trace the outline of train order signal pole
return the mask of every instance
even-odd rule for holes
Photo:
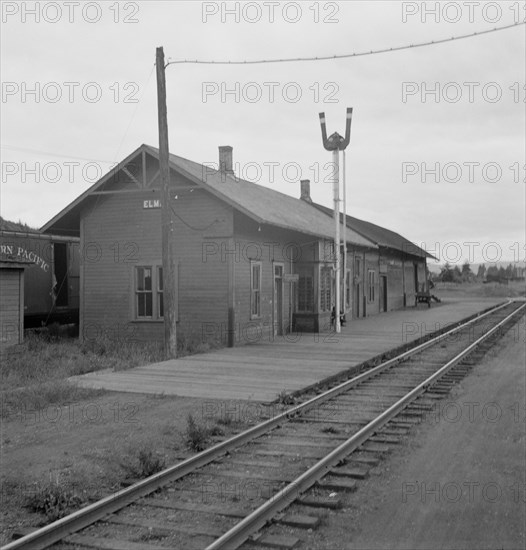
[[[341,304],[340,295],[341,288],[340,277],[341,273],[340,250],[341,241],[340,236],[340,203],[339,180],[340,176],[339,163],[339,151],[345,151],[350,141],[350,133],[353,108],[347,108],[346,119],[346,133],[344,138],[336,132],[327,138],[325,118],[325,113],[319,113],[322,135],[323,145],[325,149],[333,152],[334,178],[333,186],[334,198],[335,241],[335,307],[335,330],[337,333],[341,332],[340,311]],[[344,236],[345,232],[346,219],[344,219]],[[344,246],[346,249],[346,241],[344,237]]]
[[[177,298],[175,290],[175,265],[172,238],[172,223],[170,195],[170,176],[166,92],[164,52],[162,47],[157,47],[156,52],[157,92],[158,102],[159,151],[160,175],[162,189],[161,210],[162,240],[163,295],[164,337],[164,351],[165,359],[176,358],[177,354],[176,307],[174,302]]]
[[[341,265],[340,256],[340,246],[341,242],[340,233],[340,199],[339,180],[340,176],[339,157],[339,152],[337,148],[333,152],[333,159],[334,181],[333,185],[334,201],[335,240],[334,244],[335,262],[335,332],[341,333],[340,306],[341,300],[340,295],[340,285],[341,287],[340,276]]]

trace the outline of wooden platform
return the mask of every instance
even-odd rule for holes
[[[263,341],[234,348],[230,348],[117,372],[101,371],[71,378],[82,387],[99,388],[123,392],[146,393],[220,399],[242,399],[267,402],[274,400],[281,391],[289,392],[307,386],[386,351],[504,301],[504,299],[482,299],[459,301],[446,300],[430,309],[413,307],[348,322],[340,334],[330,333],[278,336],[273,342]]]

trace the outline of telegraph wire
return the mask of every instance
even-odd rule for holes
[[[295,62],[322,61],[368,56],[385,53],[412,49],[445,43],[470,38],[513,28],[526,24],[526,22],[520,22],[504,26],[468,34],[455,36],[448,38],[401,46],[344,54],[337,54],[329,56],[302,57],[296,58],[271,59],[245,60],[190,60],[186,59],[182,60],[168,61],[164,67],[174,64],[197,64],[220,65],[246,65]]]
[[[210,228],[217,223],[224,221],[225,220],[217,219],[213,220],[211,223],[206,226],[202,227],[196,227],[191,225],[187,222],[179,215],[177,214],[172,205],[173,204],[169,204],[170,208],[174,216],[175,216],[187,227],[191,230],[194,231],[201,232],[206,230]]]
[[[150,72],[147,78],[140,98],[137,102],[134,110],[132,114],[127,127],[122,138],[116,153],[115,158],[119,158],[122,146],[124,142],[127,137],[132,124],[136,116],[138,109],[141,104],[144,97],[149,84],[153,73],[155,69],[155,64],[153,64]]]
[[[78,156],[64,155],[59,153],[53,152],[44,151],[37,149],[27,148],[2,144],[0,148],[16,151],[25,152],[48,156],[52,157],[73,159],[74,160],[82,160],[90,162],[100,163],[104,163],[112,165],[115,164],[113,161],[97,159],[89,158]]]
[[[149,74],[144,85],[142,94],[140,98],[137,102],[134,110],[131,116],[127,127],[121,140],[118,148],[114,158],[118,160],[124,141],[128,135],[129,131],[137,113],[139,107],[145,94],[155,68],[155,64],[153,64]],[[111,163],[111,167],[107,174],[112,170],[121,169],[121,161],[115,161]],[[91,209],[90,210],[90,214],[95,211],[101,199],[101,195],[98,195]]]

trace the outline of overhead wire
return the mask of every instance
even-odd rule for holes
[[[245,60],[193,60],[189,59],[168,61],[164,67],[174,64],[199,64],[222,65],[245,65],[295,62],[313,62],[366,56],[425,47],[479,36],[510,29],[526,24],[526,22],[519,22],[486,30],[447,38],[400,46],[343,54],[337,54],[333,55],[289,58]]]

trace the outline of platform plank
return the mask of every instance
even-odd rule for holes
[[[258,342],[116,372],[100,371],[70,378],[80,386],[123,392],[171,395],[217,399],[237,399],[266,402],[274,400],[281,392],[293,392],[358,364],[368,359],[502,302],[502,299],[482,299],[458,301],[444,300],[440,306],[422,309],[409,308],[349,321],[340,333],[301,334],[295,342],[288,341],[286,336],[276,336],[273,342],[266,339]]]

